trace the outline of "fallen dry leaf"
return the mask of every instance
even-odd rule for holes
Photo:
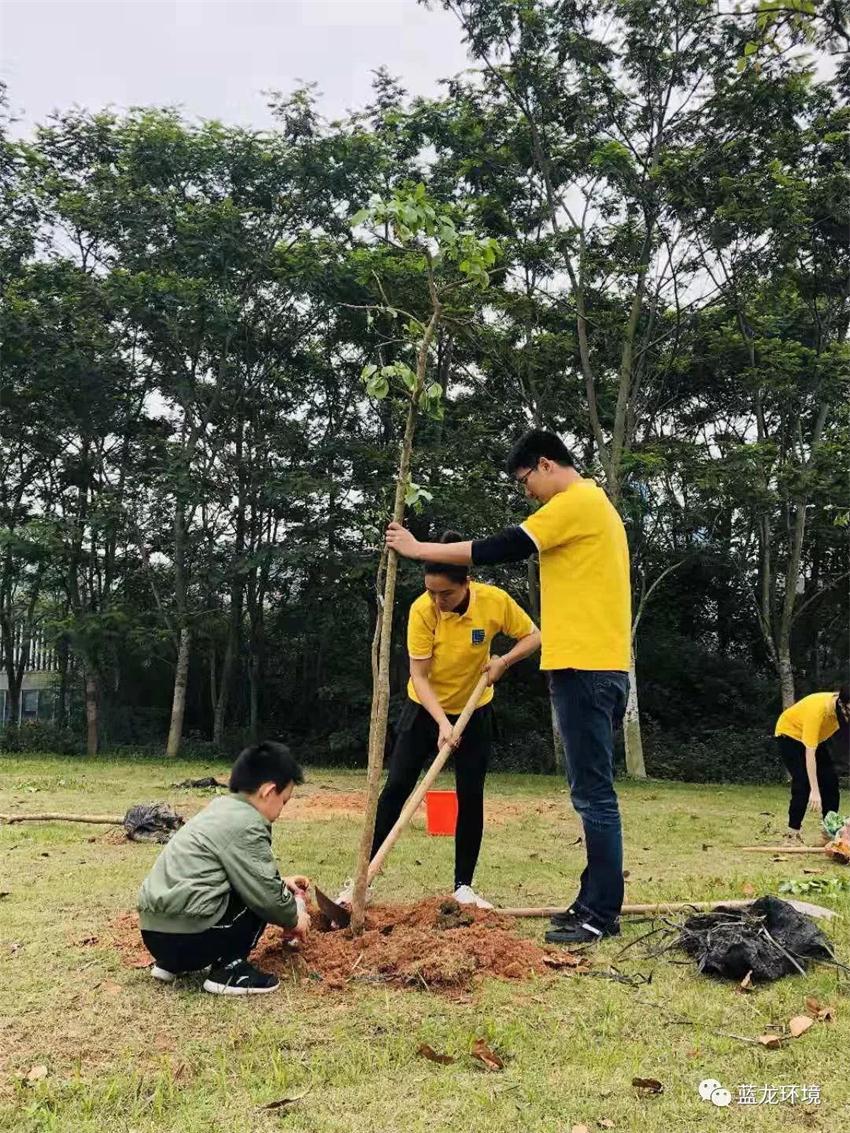
[[[98,990],[110,995],[116,995],[121,994],[123,990],[121,985],[115,981],[105,980],[98,985]]]
[[[690,1059],[699,1057],[701,1052],[699,1048],[693,1048],[686,1051],[686,1057]]]
[[[752,981],[752,970],[749,970],[738,986],[738,990],[741,992],[746,992],[753,991],[754,987]]]
[[[752,883],[748,882],[745,882],[741,889],[742,894],[746,897],[754,897],[756,894],[756,890]]]
[[[610,1119],[605,1118],[598,1120],[597,1124],[600,1128],[607,1129],[611,1129],[615,1128],[615,1123]]]
[[[488,1071],[502,1070],[504,1067],[504,1063],[500,1056],[491,1050],[484,1039],[479,1038],[474,1042],[471,1052],[472,1056],[482,1063]]]
[[[583,958],[568,951],[561,953],[556,953],[546,954],[543,958],[543,963],[554,969],[567,968],[580,968],[583,964]]]
[[[259,1107],[264,1110],[277,1110],[294,1104],[306,1097],[312,1088],[311,1086],[299,1094],[292,1097],[282,1098]]]
[[[585,1124],[578,1124],[571,1127],[571,1133],[590,1133],[589,1127]]]
[[[824,872],[822,869],[812,868],[804,868],[800,871],[804,874],[811,875],[818,875]]]
[[[29,1071],[26,1076],[26,1080],[29,1084],[33,1084],[48,1077],[48,1068],[44,1065],[34,1065]]]
[[[790,1035],[795,1038],[803,1034],[813,1025],[814,1021],[812,1018],[806,1015],[800,1015],[792,1018],[789,1023],[788,1027]]]
[[[659,1094],[663,1092],[664,1088],[663,1084],[658,1080],[650,1078],[632,1078],[632,1086],[645,1092],[651,1094]]]
[[[422,1057],[439,1064],[447,1065],[456,1062],[456,1058],[436,1051],[430,1045],[422,1043],[417,1049],[416,1053]]]
[[[779,1049],[781,1046],[781,1040],[777,1035],[769,1034],[764,1034],[759,1037],[757,1041],[768,1049]]]
[[[805,997],[805,1006],[808,1013],[817,1018],[818,1013],[822,1010],[822,1005],[819,1000],[814,997]]]

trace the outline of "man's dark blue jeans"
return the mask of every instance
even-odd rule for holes
[[[582,820],[588,864],[581,875],[579,893],[572,907],[595,927],[604,931],[614,923],[622,906],[624,893],[622,828],[614,781],[613,734],[623,721],[629,686],[629,675],[623,671],[562,669],[549,671],[550,691],[565,752],[566,773],[573,805]]]

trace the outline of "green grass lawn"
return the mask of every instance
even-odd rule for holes
[[[227,1133],[363,1131],[569,1133],[574,1125],[653,1133],[696,1133],[703,1130],[842,1130],[850,1128],[850,1005],[833,969],[824,968],[743,994],[667,957],[647,960],[639,942],[615,963],[622,972],[653,976],[639,988],[583,975],[562,975],[521,982],[486,981],[461,1003],[428,992],[353,985],[343,994],[287,982],[276,995],[238,1001],[203,994],[197,981],[166,988],[127,966],[106,942],[111,918],[134,905],[136,890],[159,847],[110,841],[102,827],[52,823],[0,826],[0,945],[0,1129],[73,1133]],[[785,789],[649,783],[622,783],[628,901],[711,899],[769,892],[807,867],[843,877],[842,867],[804,857],[779,862],[735,850],[782,830]],[[578,824],[560,780],[494,774],[487,785],[490,812],[477,883],[494,902],[515,905],[558,903],[573,896],[582,859]],[[186,814],[203,805],[210,793],[173,788],[173,781],[223,771],[193,763],[1,757],[0,810],[121,813],[133,802],[165,799]],[[285,872],[305,871],[331,893],[351,868],[359,830],[356,812],[311,805],[362,787],[362,775],[311,769],[303,798],[275,826],[275,848]],[[427,837],[420,820],[395,848],[378,888],[387,901],[411,900],[446,890],[451,880],[452,839]],[[726,1035],[753,1038],[803,1012],[806,995],[835,1007],[835,1017],[773,1051]],[[742,1083],[757,1087],[819,1086],[821,1104],[736,1104]],[[813,897],[846,915],[828,927],[840,958],[850,961],[849,897]],[[506,1059],[503,1072],[484,1073],[468,1055],[480,1036]],[[704,1078],[717,1079],[734,1094],[728,1110],[700,1100],[697,1087]],[[624,935],[596,950],[599,969],[649,926],[624,924]],[[453,1065],[435,1065],[415,1053],[422,1042],[458,1058]],[[631,1084],[634,1077],[656,1078],[665,1086],[660,1095],[641,1097]],[[48,1076],[30,1085],[23,1080],[33,1066],[46,1066]],[[544,923],[525,920],[517,931],[538,936]],[[291,1106],[265,1111],[265,1103],[300,1096]]]

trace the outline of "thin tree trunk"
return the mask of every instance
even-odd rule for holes
[[[57,702],[57,724],[61,727],[67,726],[69,713],[68,698],[69,655],[70,651],[67,638],[62,636],[57,644],[57,649],[59,668],[59,684]]]
[[[780,643],[778,658],[778,667],[783,710],[791,706],[795,699],[795,683],[793,670],[788,643]]]
[[[243,453],[243,430],[240,426],[237,438],[235,453],[239,472],[239,489],[236,504],[236,515],[233,569],[230,594],[230,610],[228,626],[228,634],[222,667],[219,694],[214,716],[213,741],[218,748],[222,747],[231,689],[240,648],[244,582],[241,570],[245,547],[246,517],[244,470],[242,463]]]
[[[627,772],[632,778],[646,779],[646,773],[642,743],[636,674],[635,654],[632,650],[629,674],[629,690],[624,722],[624,733],[626,766]]]
[[[387,555],[383,598],[380,612],[378,636],[378,670],[371,712],[367,770],[366,803],[352,903],[351,933],[356,936],[362,933],[364,925],[368,869],[374,832],[379,787],[385,749],[390,691],[389,676],[393,613],[398,561],[398,555],[391,549]],[[410,402],[400,460],[392,518],[396,522],[402,522],[404,514],[404,501],[410,467],[416,410],[415,402]]]
[[[177,758],[182,737],[191,642],[191,632],[187,624],[187,589],[185,573],[185,517],[181,502],[176,499],[174,517],[174,539],[175,601],[179,633],[171,718],[165,754],[173,758]]]
[[[368,872],[385,747],[390,690],[389,677],[393,611],[398,561],[398,555],[390,549],[386,558],[386,573],[379,626],[376,630],[378,637],[377,679],[374,685],[369,739],[365,811],[353,891],[351,929],[354,936],[361,935],[364,927]],[[432,290],[433,312],[420,345],[417,357],[417,384],[410,398],[396,482],[392,520],[399,523],[403,522],[405,497],[409,478],[418,402],[425,384],[429,349],[440,319],[441,307]]]
[[[221,749],[223,745],[223,740],[229,697],[236,657],[238,628],[234,623],[233,604],[233,597],[231,594],[231,614],[229,619],[228,634],[221,670],[218,696],[215,707],[213,729],[213,742],[216,747]]]
[[[10,680],[7,692],[9,722],[16,725],[20,723],[21,715],[22,683],[15,680],[14,682]]]
[[[85,702],[87,733],[87,755],[92,756],[98,753],[99,740],[98,729],[98,686],[95,674],[87,670],[85,677]]]
[[[209,690],[211,707],[214,720],[216,714],[218,699],[218,688],[216,658],[216,650],[214,641],[210,643],[208,667],[209,669]]]
[[[168,757],[174,758],[178,757],[182,735],[185,707],[191,644],[191,633],[188,627],[184,626],[180,631],[180,635],[175,678],[171,719],[166,751]]]
[[[252,653],[248,664],[249,678],[249,733],[252,743],[259,743],[259,667],[258,658]]]
[[[540,607],[539,564],[534,555],[527,560],[527,568],[529,603],[531,615],[535,623],[539,627],[541,618]],[[566,761],[565,750],[558,726],[557,717],[554,705],[550,697],[550,711],[552,742],[552,760],[549,770],[553,773],[557,773],[560,769],[566,770]]]

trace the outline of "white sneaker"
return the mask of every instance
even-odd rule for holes
[[[161,982],[168,984],[175,982],[177,978],[175,974],[165,969],[154,963],[150,969],[150,973],[153,978]]]
[[[335,900],[337,904],[344,905],[351,907],[353,903],[354,879],[349,877],[344,883],[340,891]],[[372,886],[368,886],[366,893],[366,906],[370,905],[373,901],[375,896],[374,890]]]
[[[460,904],[471,904],[481,909],[492,909],[495,907],[483,898],[475,893],[471,886],[467,885],[462,885],[457,888],[453,895],[454,899]]]

